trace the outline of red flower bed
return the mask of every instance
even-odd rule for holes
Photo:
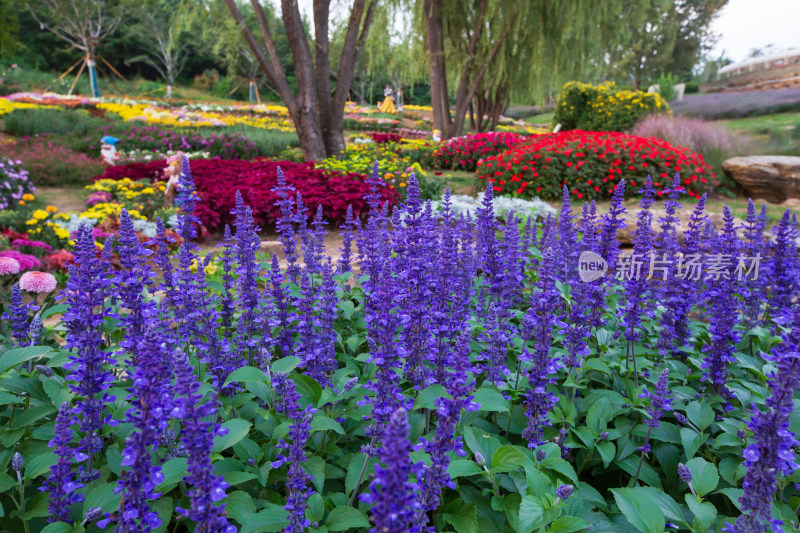
[[[230,213],[234,206],[236,190],[241,191],[244,200],[252,207],[255,221],[263,227],[274,224],[280,214],[275,204],[277,197],[273,190],[277,181],[277,166],[281,167],[287,182],[295,187],[301,195],[312,216],[320,204],[327,221],[337,224],[344,220],[348,206],[352,204],[354,213],[358,216],[366,212],[367,207],[363,198],[369,187],[359,174],[333,172],[315,169],[313,163],[298,163],[260,159],[248,161],[239,160],[198,159],[191,161],[192,173],[200,200],[195,213],[206,227],[213,231],[233,222],[233,217]],[[95,179],[134,179],[164,180],[163,170],[166,165],[165,160],[146,163],[135,163],[110,167]],[[383,190],[384,199],[393,203],[395,199],[394,193],[388,189]]]
[[[571,131],[540,135],[505,152],[485,160],[478,166],[479,177],[493,182],[495,191],[502,193],[556,200],[562,197],[562,187],[566,184],[572,193],[583,200],[609,198],[617,183],[624,178],[630,191],[635,191],[642,186],[647,176],[651,176],[659,195],[670,183],[675,173],[679,172],[687,192],[691,197],[699,197],[702,190],[717,183],[714,173],[700,154],[683,147],[672,145],[660,139],[641,137],[615,132]]]
[[[368,134],[374,142],[380,144],[401,142],[402,136],[396,133],[390,133],[372,132]]]
[[[478,163],[482,159],[503,152],[525,140],[524,136],[509,132],[490,132],[486,133],[480,133],[452,139],[441,145],[436,154],[440,168],[458,170],[475,171]]]

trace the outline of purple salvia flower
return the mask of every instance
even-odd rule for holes
[[[671,404],[672,400],[668,385],[669,379],[669,371],[666,367],[660,374],[652,392],[648,391],[647,386],[638,397],[650,399],[647,409],[650,419],[645,422],[652,428],[658,428],[664,411],[672,410]]]
[[[57,458],[56,463],[50,467],[50,476],[39,490],[49,493],[48,522],[70,522],[69,516],[70,506],[83,500],[84,496],[76,492],[85,485],[77,482],[71,467],[74,459],[74,451],[71,445],[73,437],[73,433],[71,428],[74,423],[74,417],[69,406],[66,402],[61,404],[55,423],[54,437],[49,443],[49,448],[54,448],[53,452]]]
[[[625,226],[624,214],[627,210],[624,206],[625,180],[621,180],[615,187],[608,213],[601,217],[600,229],[600,236],[598,252],[607,262],[609,271],[614,271],[619,255],[619,241],[617,235],[618,230]]]
[[[237,271],[238,275],[237,284],[237,291],[238,295],[237,306],[239,317],[237,324],[237,342],[240,353],[246,353],[248,362],[252,365],[255,342],[253,338],[256,321],[256,310],[258,306],[259,293],[256,281],[259,275],[260,268],[256,258],[256,252],[260,247],[260,240],[257,234],[258,228],[254,225],[252,211],[249,206],[244,204],[241,194],[237,190],[234,210],[236,230],[235,236]]]
[[[294,228],[294,202],[292,193],[296,190],[295,187],[285,181],[284,173],[280,167],[277,167],[277,186],[271,190],[276,193],[278,197],[276,204],[279,207],[281,215],[276,222],[276,229],[279,235],[284,248],[284,255],[289,266],[288,273],[291,279],[297,275],[297,263],[298,259]]]
[[[200,224],[199,220],[194,214],[196,205],[199,201],[191,171],[189,159],[184,155],[178,182],[178,188],[175,200],[175,204],[180,208],[180,213],[178,217],[178,232],[185,241],[191,241],[197,236],[196,225]]]
[[[499,260],[499,253],[496,233],[497,229],[493,203],[493,185],[490,181],[486,187],[481,206],[476,210],[477,222],[477,236],[476,251],[478,267],[486,277],[494,294],[498,289],[497,282],[499,278],[500,267]]]
[[[568,499],[572,494],[574,490],[574,486],[570,484],[561,484],[556,490],[556,495],[557,499],[562,500],[562,501]]]
[[[748,199],[748,204],[745,222],[742,226],[743,231],[742,248],[740,258],[760,262],[767,254],[767,246],[768,242],[764,235],[765,223],[756,213],[755,207],[752,199]],[[745,284],[742,307],[744,318],[744,329],[748,331],[758,324],[764,302],[767,296],[766,291],[769,276],[761,272],[759,267],[759,271],[745,277]],[[762,209],[762,214],[766,215],[766,211]],[[761,207],[767,207],[763,203]]]
[[[727,393],[726,383],[728,374],[728,364],[735,360],[733,353],[740,336],[736,327],[739,313],[740,301],[736,293],[732,259],[738,257],[739,242],[734,223],[734,218],[728,206],[723,207],[723,229],[717,241],[716,253],[709,256],[709,263],[718,264],[721,268],[716,270],[706,269],[710,273],[705,277],[709,284],[707,297],[710,302],[709,319],[710,344],[705,346],[706,356],[702,364],[704,371],[702,380],[710,383],[717,394]]]
[[[743,512],[733,525],[727,523],[725,531],[730,533],[765,532],[770,530],[766,524],[771,524],[773,531],[781,531],[782,521],[771,519],[771,510],[779,474],[790,476],[797,468],[795,449],[800,443],[790,429],[790,417],[794,409],[793,399],[795,392],[800,386],[800,311],[796,302],[791,310],[787,309],[780,321],[791,328],[782,344],[775,348],[772,355],[764,355],[771,360],[776,371],[768,377],[770,394],[765,403],[766,412],[753,405],[751,417],[747,425],[753,434],[751,442],[743,452],[745,465],[748,469],[743,482],[744,495],[739,499]]]
[[[123,208],[120,215],[120,228],[117,234],[119,261],[121,269],[117,274],[115,282],[116,294],[123,308],[129,311],[121,316],[121,324],[125,332],[123,338],[120,342],[120,346],[130,354],[129,363],[136,366],[138,358],[138,347],[143,335],[146,321],[157,314],[156,305],[147,298],[146,293],[150,286],[155,275],[148,263],[148,257],[153,252],[142,245],[135,231],[127,209]]]
[[[499,386],[503,383],[509,372],[506,361],[509,340],[507,331],[505,327],[501,326],[494,303],[490,303],[481,340],[485,345],[484,354],[485,362],[484,367],[486,371],[486,381]]]
[[[269,290],[278,325],[280,329],[278,336],[278,345],[284,355],[289,355],[292,351],[294,341],[290,327],[290,315],[288,310],[290,294],[290,290],[288,286],[284,281],[283,273],[280,268],[279,261],[277,255],[273,253],[271,267],[268,274],[270,283]]]
[[[150,531],[159,527],[161,523],[157,513],[151,506],[150,502],[155,500],[161,495],[154,489],[164,478],[160,466],[154,461],[153,454],[168,427],[168,414],[170,410],[169,391],[170,380],[166,378],[170,372],[167,347],[157,321],[151,321],[142,333],[136,353],[138,363],[132,377],[133,382],[128,399],[132,407],[126,414],[126,421],[133,425],[134,430],[126,440],[121,465],[123,469],[117,487],[123,494],[116,521],[120,529],[127,532]]]
[[[414,491],[414,485],[409,479],[411,475],[420,476],[421,463],[414,464],[409,456],[412,448],[409,438],[409,427],[407,411],[401,407],[392,412],[378,455],[380,462],[375,467],[375,476],[369,486],[370,492],[360,496],[361,500],[371,505],[370,513],[373,526],[370,530],[371,533],[407,533],[419,531],[414,525],[417,514],[422,507],[417,495]]]
[[[233,271],[236,249],[236,243],[232,237],[229,226],[226,224],[224,230],[224,234],[223,241],[217,246],[222,246],[223,250],[221,258],[222,266],[222,283],[223,289],[221,299],[221,321],[224,328],[229,329],[232,327],[235,307],[233,298],[234,282]]]
[[[797,262],[797,246],[794,234],[790,211],[786,210],[774,231],[774,240],[771,244],[770,257],[767,267],[771,289],[768,301],[771,313],[774,317],[783,309],[787,308],[797,293],[798,286],[796,260]]]
[[[559,298],[555,286],[555,253],[552,247],[548,244],[543,250],[542,265],[536,287],[530,297],[531,305],[524,319],[523,329],[531,334],[534,346],[532,354],[525,346],[519,362],[528,361],[532,363],[527,375],[529,384],[525,393],[525,402],[527,425],[521,436],[528,442],[528,448],[535,448],[542,444],[544,427],[551,425],[547,413],[557,402],[555,395],[547,390],[548,385],[554,381],[550,376],[560,368],[559,360],[550,356],[554,325],[557,320],[556,313]],[[518,378],[522,367],[518,365]],[[523,338],[528,338],[527,333],[523,333]]]
[[[460,420],[462,408],[468,412],[476,411],[481,406],[471,401],[474,397],[471,393],[474,389],[474,381],[468,380],[468,376],[473,370],[469,360],[469,346],[470,336],[468,331],[463,331],[454,349],[450,351],[448,376],[444,383],[451,398],[436,398],[437,426],[433,440],[422,439],[422,443],[416,447],[431,455],[431,466],[425,467],[418,484],[421,495],[422,509],[418,516],[420,526],[424,527],[427,523],[427,512],[436,510],[440,504],[440,494],[444,487],[455,488],[455,484],[450,477],[447,471],[450,461],[448,453],[453,452],[462,457],[466,455],[460,437],[455,437],[455,429]]]
[[[680,208],[679,195],[683,192],[683,188],[680,184],[680,175],[676,173],[664,204],[666,216],[660,218],[660,231],[656,237],[656,254],[653,258],[653,264],[659,263],[661,267],[661,280],[654,288],[654,297],[663,303],[665,309],[660,318],[660,327],[658,343],[659,353],[664,356],[669,355],[680,357],[680,346],[675,344],[676,332],[675,328],[676,312],[685,297],[682,292],[683,286],[678,276],[678,271],[680,247],[677,236],[677,227],[681,224],[676,213]],[[654,267],[653,277],[658,277]]]
[[[504,316],[507,310],[512,308],[522,300],[522,284],[524,280],[524,262],[522,256],[518,221],[513,212],[509,211],[503,232],[504,237],[500,247],[500,261],[501,277],[499,283],[498,311]]]
[[[91,226],[81,225],[77,231],[74,263],[69,266],[69,277],[65,292],[68,309],[63,316],[67,332],[67,348],[71,350],[70,360],[64,367],[72,372],[67,377],[71,391],[78,397],[73,411],[82,437],[75,451],[75,458],[80,463],[87,462],[86,466],[81,465],[80,470],[81,481],[90,481],[99,477],[99,471],[93,467],[91,455],[102,450],[103,444],[100,436],[104,418],[103,413],[106,403],[112,403],[116,399],[106,393],[114,381],[114,375],[107,369],[116,362],[103,347],[104,343],[102,325],[109,312],[105,305],[111,283],[108,263],[97,256]],[[108,255],[112,247],[108,241],[105,249]]]
[[[337,273],[341,274],[351,271],[352,249],[353,234],[357,227],[357,219],[355,219],[353,212],[352,205],[348,205],[344,224],[341,226],[343,242],[338,261]]]
[[[571,284],[577,279],[577,272],[579,251],[578,253],[577,235],[572,211],[570,191],[566,185],[563,186],[562,202],[558,224],[558,230],[559,242],[556,250],[557,254],[556,264],[561,266],[556,269],[558,279]]]
[[[314,490],[310,488],[309,484],[313,479],[305,470],[304,465],[307,459],[304,448],[310,436],[310,423],[316,410],[311,404],[301,409],[300,404],[300,396],[297,392],[294,382],[283,373],[278,373],[273,376],[272,385],[277,397],[276,410],[287,415],[290,420],[289,436],[291,444],[281,439],[278,445],[288,452],[288,456],[277,455],[277,460],[272,463],[272,468],[279,468],[285,463],[290,463],[286,481],[287,494],[287,504],[283,507],[289,514],[289,525],[286,529],[285,533],[303,533],[311,524],[305,515],[308,498],[314,494]]]
[[[161,281],[160,288],[166,292],[166,296],[167,302],[171,305],[176,305],[175,288],[173,277],[173,272],[174,268],[170,258],[169,249],[169,244],[173,241],[172,237],[167,237],[165,228],[161,219],[156,217],[157,233],[154,242],[156,246],[156,251],[154,260],[161,271]]]
[[[225,516],[225,504],[216,505],[227,496],[225,492],[229,485],[222,476],[214,475],[210,457],[212,452],[214,436],[224,436],[228,430],[207,419],[214,419],[217,412],[216,398],[203,402],[203,395],[197,392],[200,386],[194,373],[194,368],[182,350],[175,350],[172,361],[176,379],[173,391],[174,395],[174,405],[170,416],[179,420],[181,425],[180,436],[184,451],[187,456],[187,474],[183,479],[191,488],[186,492],[190,502],[189,510],[179,507],[175,509],[179,515],[187,517],[196,524],[195,531],[210,533],[214,532],[235,533],[236,528],[229,524]]]
[[[19,285],[15,283],[11,288],[11,291],[8,310],[0,318],[0,319],[9,321],[11,325],[11,331],[15,341],[15,346],[25,347],[29,345],[28,334],[29,330],[28,317],[30,311],[34,311],[39,308],[30,303],[24,305]]]

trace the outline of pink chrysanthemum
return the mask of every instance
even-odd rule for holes
[[[56,278],[52,274],[39,271],[28,271],[21,276],[19,282],[20,289],[30,292],[41,293],[47,293],[51,292],[56,288],[57,284]]]
[[[20,266],[19,262],[15,259],[10,257],[0,257],[0,276],[10,274],[17,274],[20,270]]]

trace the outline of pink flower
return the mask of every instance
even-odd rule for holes
[[[0,257],[4,257],[11,258],[17,261],[21,270],[28,270],[34,268],[41,268],[41,263],[37,258],[31,255],[20,252],[16,250],[5,250],[0,252]]]
[[[20,289],[30,292],[41,293],[47,293],[51,292],[56,288],[57,284],[56,278],[52,274],[39,271],[28,271],[23,274],[20,279],[19,282]]]
[[[15,259],[10,257],[0,257],[0,275],[13,274],[17,274],[20,270],[20,266],[19,262]]]

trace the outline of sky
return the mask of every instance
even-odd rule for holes
[[[752,48],[762,48],[772,43],[779,49],[800,48],[800,0],[729,0],[728,4],[722,9],[720,15],[712,22],[711,30],[721,37],[711,52],[711,57],[716,58],[724,51],[726,56],[737,62],[745,60]]]

